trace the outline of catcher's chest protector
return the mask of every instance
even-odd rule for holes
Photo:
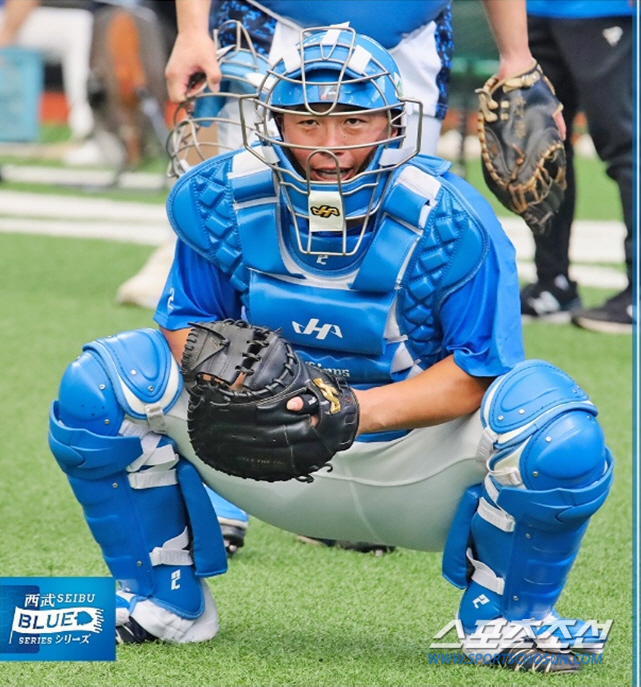
[[[483,257],[483,239],[479,231],[470,230],[470,222],[451,219],[451,207],[440,208],[445,180],[438,176],[450,166],[443,162],[404,166],[394,174],[377,217],[373,238],[347,268],[337,269],[346,259],[323,256],[305,256],[306,264],[284,222],[271,171],[247,152],[234,155],[232,170],[227,179],[231,182],[238,233],[222,237],[217,223],[224,214],[215,185],[205,185],[207,170],[192,182],[191,191],[197,194],[198,213],[207,236],[205,240],[183,235],[189,245],[215,245],[205,256],[232,279],[241,291],[250,322],[281,331],[305,359],[349,378],[350,383],[383,383],[403,378],[436,362],[442,343],[435,308],[437,299],[472,275]],[[448,221],[429,222],[432,212]],[[177,206],[173,213],[178,219],[181,212]],[[193,231],[193,221],[183,232]]]

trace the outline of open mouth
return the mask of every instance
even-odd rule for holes
[[[349,179],[353,174],[352,168],[342,168],[338,171],[334,166],[330,169],[315,169],[311,170],[312,181],[321,181],[332,182],[337,181],[338,177],[342,181]]]

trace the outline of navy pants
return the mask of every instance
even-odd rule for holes
[[[544,236],[535,238],[535,260],[539,281],[549,281],[559,274],[568,275],[570,233],[575,210],[576,191],[572,144],[573,122],[579,109],[585,113],[589,132],[593,140],[599,158],[605,163],[607,173],[617,184],[622,204],[622,218],[626,226],[625,253],[628,275],[631,281],[632,255],[632,162],[633,152],[632,129],[632,18],[628,16],[581,19],[556,19],[528,16],[528,28],[531,51],[554,86],[557,96],[564,106],[563,113],[568,130],[566,146],[568,186],[564,200],[548,232]]]

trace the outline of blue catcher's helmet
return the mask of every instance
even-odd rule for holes
[[[256,51],[247,30],[239,22],[230,20],[222,24],[214,33],[214,42],[218,45],[218,34],[231,27],[235,32],[235,44],[216,50],[222,77],[218,92],[212,93],[203,82],[201,90],[189,98],[176,109],[175,124],[168,139],[167,148],[170,159],[168,175],[178,177],[194,165],[227,150],[233,150],[243,146],[243,137],[240,132],[241,125],[238,110],[238,100],[241,96],[256,94],[267,72],[269,62]]]
[[[377,209],[390,172],[419,152],[420,130],[415,141],[406,141],[405,122],[407,101],[421,109],[420,102],[402,97],[399,71],[392,55],[375,41],[344,26],[329,26],[302,30],[298,44],[288,51],[269,71],[261,88],[260,97],[241,97],[241,117],[245,130],[252,129],[260,145],[254,145],[245,137],[245,147],[274,170],[296,225],[299,250],[305,254],[352,255],[358,250],[371,216]],[[306,116],[345,116],[345,108],[388,116],[387,133],[384,139],[339,148],[296,145],[284,140],[278,123],[281,116],[290,113]],[[335,151],[347,148],[374,148],[373,152],[358,173],[344,182],[340,181],[339,164]],[[311,181],[309,160],[320,154],[332,158],[338,172],[336,181]],[[294,163],[291,150],[308,150],[306,170]],[[339,239],[328,251],[327,239],[332,236]],[[314,237],[323,237],[322,245]],[[251,116],[255,119],[247,126]]]

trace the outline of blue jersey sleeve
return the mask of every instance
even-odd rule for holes
[[[540,16],[552,18],[583,19],[600,17],[629,16],[634,15],[634,6],[630,0],[609,0],[605,1],[591,0],[527,0],[527,14],[535,16]]]
[[[216,320],[228,318],[239,319],[241,315],[241,304],[238,292],[232,287],[226,277],[219,272],[217,268],[183,242],[178,240],[173,264],[154,316],[155,322],[166,329],[173,331],[189,327],[189,322]]]
[[[491,207],[479,192],[461,179],[448,175],[450,183],[458,188],[487,234],[488,248],[484,258],[475,274],[459,288],[448,295],[440,305],[439,318],[443,334],[443,349],[449,354],[453,354],[456,364],[472,376],[496,376],[505,373],[525,357],[522,335],[519,286],[515,250]]]
[[[495,376],[506,373],[517,363],[524,359],[518,281],[515,266],[512,272],[509,265],[503,264],[492,247],[486,258],[474,277],[446,298],[441,307],[440,319],[443,330],[443,346],[447,353],[453,353],[456,364],[471,376]]]

